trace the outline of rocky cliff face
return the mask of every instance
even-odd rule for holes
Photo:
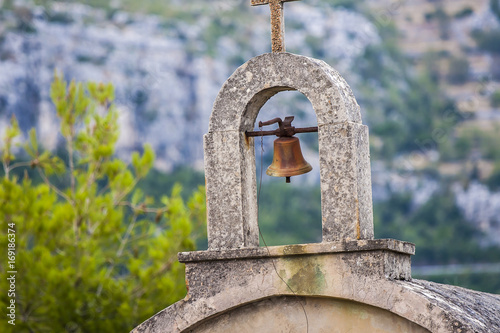
[[[229,31],[215,31],[214,21],[221,18],[205,16],[191,23],[168,20],[158,17],[116,11],[111,14],[85,5],[61,3],[53,6],[50,14],[41,7],[19,7],[12,11],[2,11],[0,57],[0,111],[4,127],[8,114],[16,114],[24,131],[35,125],[48,148],[53,148],[58,141],[54,134],[58,125],[49,98],[49,90],[54,70],[62,71],[67,79],[113,82],[116,88],[116,103],[121,112],[120,152],[139,148],[145,142],[151,143],[158,154],[158,167],[168,170],[176,165],[187,164],[200,168],[203,160],[202,136],[206,131],[213,102],[221,86],[233,71],[246,60],[269,49],[268,15],[266,7],[243,15],[252,15],[252,23],[236,27],[228,26]],[[311,55],[315,53],[312,39],[324,40],[323,51],[327,59],[335,59],[337,68],[346,74],[352,68],[355,60],[367,45],[380,41],[376,30],[368,20],[358,13],[343,10],[327,12],[301,4],[287,7],[287,22],[289,29],[287,36],[288,49]],[[303,113],[306,120],[315,124],[315,115]],[[239,33],[239,42],[230,37]],[[208,41],[207,30],[214,30]],[[276,101],[274,107],[279,108]]]

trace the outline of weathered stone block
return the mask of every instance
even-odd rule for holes
[[[255,165],[251,163],[254,156],[253,141],[246,142],[244,133],[237,131],[225,131],[223,132],[215,132],[206,134],[204,138],[205,150],[205,166],[207,205],[208,229],[209,249],[222,249],[258,246],[258,233]]]
[[[378,240],[354,241],[282,246],[275,246],[267,248],[254,248],[236,249],[221,251],[207,251],[180,253],[179,257],[180,261],[186,263],[186,280],[189,286],[190,298],[204,298],[215,295],[234,285],[242,286],[249,286],[251,291],[256,288],[255,282],[262,286],[263,280],[253,281],[257,278],[270,279],[268,289],[275,293],[290,293],[289,287],[297,294],[312,295],[321,295],[328,290],[338,292],[350,282],[350,276],[362,277],[374,279],[388,279],[411,280],[411,265],[410,257],[414,252],[414,244],[388,239]]]
[[[319,147],[322,207],[323,242],[343,240],[370,239],[374,238],[371,186],[370,159],[369,151],[368,130],[367,126],[355,123],[345,123],[327,124],[319,127]]]

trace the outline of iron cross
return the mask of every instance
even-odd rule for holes
[[[300,1],[301,0],[251,0],[251,6],[265,5],[269,3],[271,15],[271,31],[272,47],[272,51],[277,53],[281,52],[285,52],[284,29],[283,2]]]

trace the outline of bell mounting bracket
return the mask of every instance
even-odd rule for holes
[[[274,135],[278,137],[291,137],[298,133],[307,133],[318,132],[318,127],[295,128],[291,124],[294,119],[294,116],[288,116],[283,120],[280,118],[275,118],[268,121],[259,121],[259,128],[277,123],[279,127],[278,129],[270,131],[246,131],[245,133],[247,137],[268,136]]]

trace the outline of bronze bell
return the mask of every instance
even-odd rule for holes
[[[286,182],[290,184],[290,177],[307,173],[311,171],[312,167],[304,158],[302,154],[299,139],[293,136],[291,137],[280,137],[274,141],[274,149],[273,162],[268,168],[266,172],[267,175],[275,177],[286,177]]]
[[[312,167],[304,158],[301,151],[299,139],[293,136],[297,133],[309,133],[318,132],[318,127],[296,128],[291,125],[294,118],[293,116],[288,116],[283,120],[280,118],[275,118],[271,120],[263,122],[259,122],[259,127],[262,131],[245,131],[247,137],[274,135],[280,137],[274,141],[274,150],[273,161],[266,171],[267,175],[275,177],[286,177],[286,182],[290,184],[290,177],[304,174],[311,171]],[[278,129],[271,131],[263,131],[261,127],[276,124],[280,125]]]

